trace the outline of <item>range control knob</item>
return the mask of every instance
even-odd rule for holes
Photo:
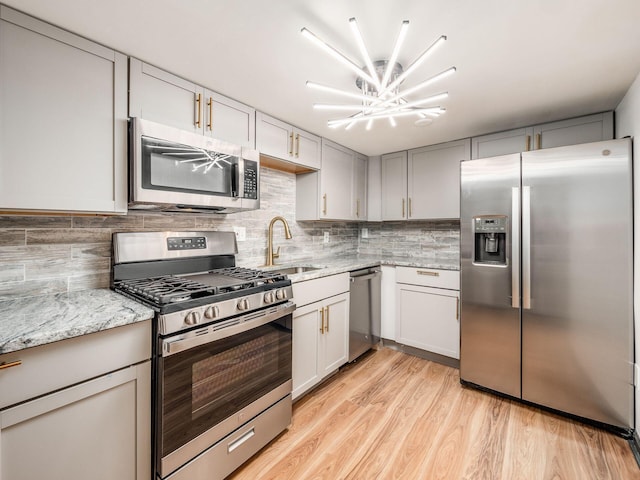
[[[238,301],[237,308],[239,310],[247,310],[249,307],[249,303],[247,299],[245,298],[242,299]]]
[[[218,306],[210,306],[205,310],[204,315],[207,319],[214,319],[218,317],[220,315]]]
[[[187,325],[194,325],[198,323],[200,319],[200,315],[199,313],[195,311],[191,311],[186,314],[184,319],[184,323]]]
[[[267,304],[273,303],[275,299],[274,300],[274,295],[273,291],[268,291],[270,292],[266,292],[264,298],[264,302]]]
[[[287,298],[287,293],[285,289],[278,289],[280,290],[276,290],[276,299],[279,300],[283,300]]]

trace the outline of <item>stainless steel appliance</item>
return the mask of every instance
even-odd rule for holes
[[[462,381],[612,427],[624,435],[630,434],[633,424],[632,218],[631,140],[624,139],[461,162],[461,350],[460,373]]]
[[[223,479],[291,424],[292,360],[292,313],[296,306],[291,300],[291,283],[285,275],[235,267],[236,242],[234,232],[133,232],[114,234],[113,289],[155,309],[152,369],[153,387],[154,479],[180,480]]]
[[[229,143],[138,118],[130,118],[129,163],[129,209],[218,213],[228,213],[259,208],[259,152]]]
[[[381,316],[381,271],[376,268],[368,268],[350,272],[350,280],[351,284],[350,291],[349,336],[349,357],[347,361],[351,362],[377,344],[380,340]]]

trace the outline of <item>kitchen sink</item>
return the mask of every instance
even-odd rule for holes
[[[277,268],[271,271],[279,273],[288,275],[293,274],[298,274],[310,271],[318,270],[323,267],[305,266],[290,266],[292,267]]]

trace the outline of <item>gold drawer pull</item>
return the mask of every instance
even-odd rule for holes
[[[436,277],[440,276],[440,274],[439,272],[427,271],[421,270],[417,270],[417,274],[419,275],[432,276]]]
[[[20,360],[15,360],[17,361],[9,362],[4,362],[0,363],[0,370],[7,369],[13,367],[18,366],[22,364],[22,361]]]

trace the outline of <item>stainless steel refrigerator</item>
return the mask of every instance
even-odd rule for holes
[[[629,138],[462,162],[461,167],[461,345],[460,374],[462,382],[482,387],[546,407],[609,425],[628,434],[633,426],[633,388],[632,244],[633,240],[631,146]]]

